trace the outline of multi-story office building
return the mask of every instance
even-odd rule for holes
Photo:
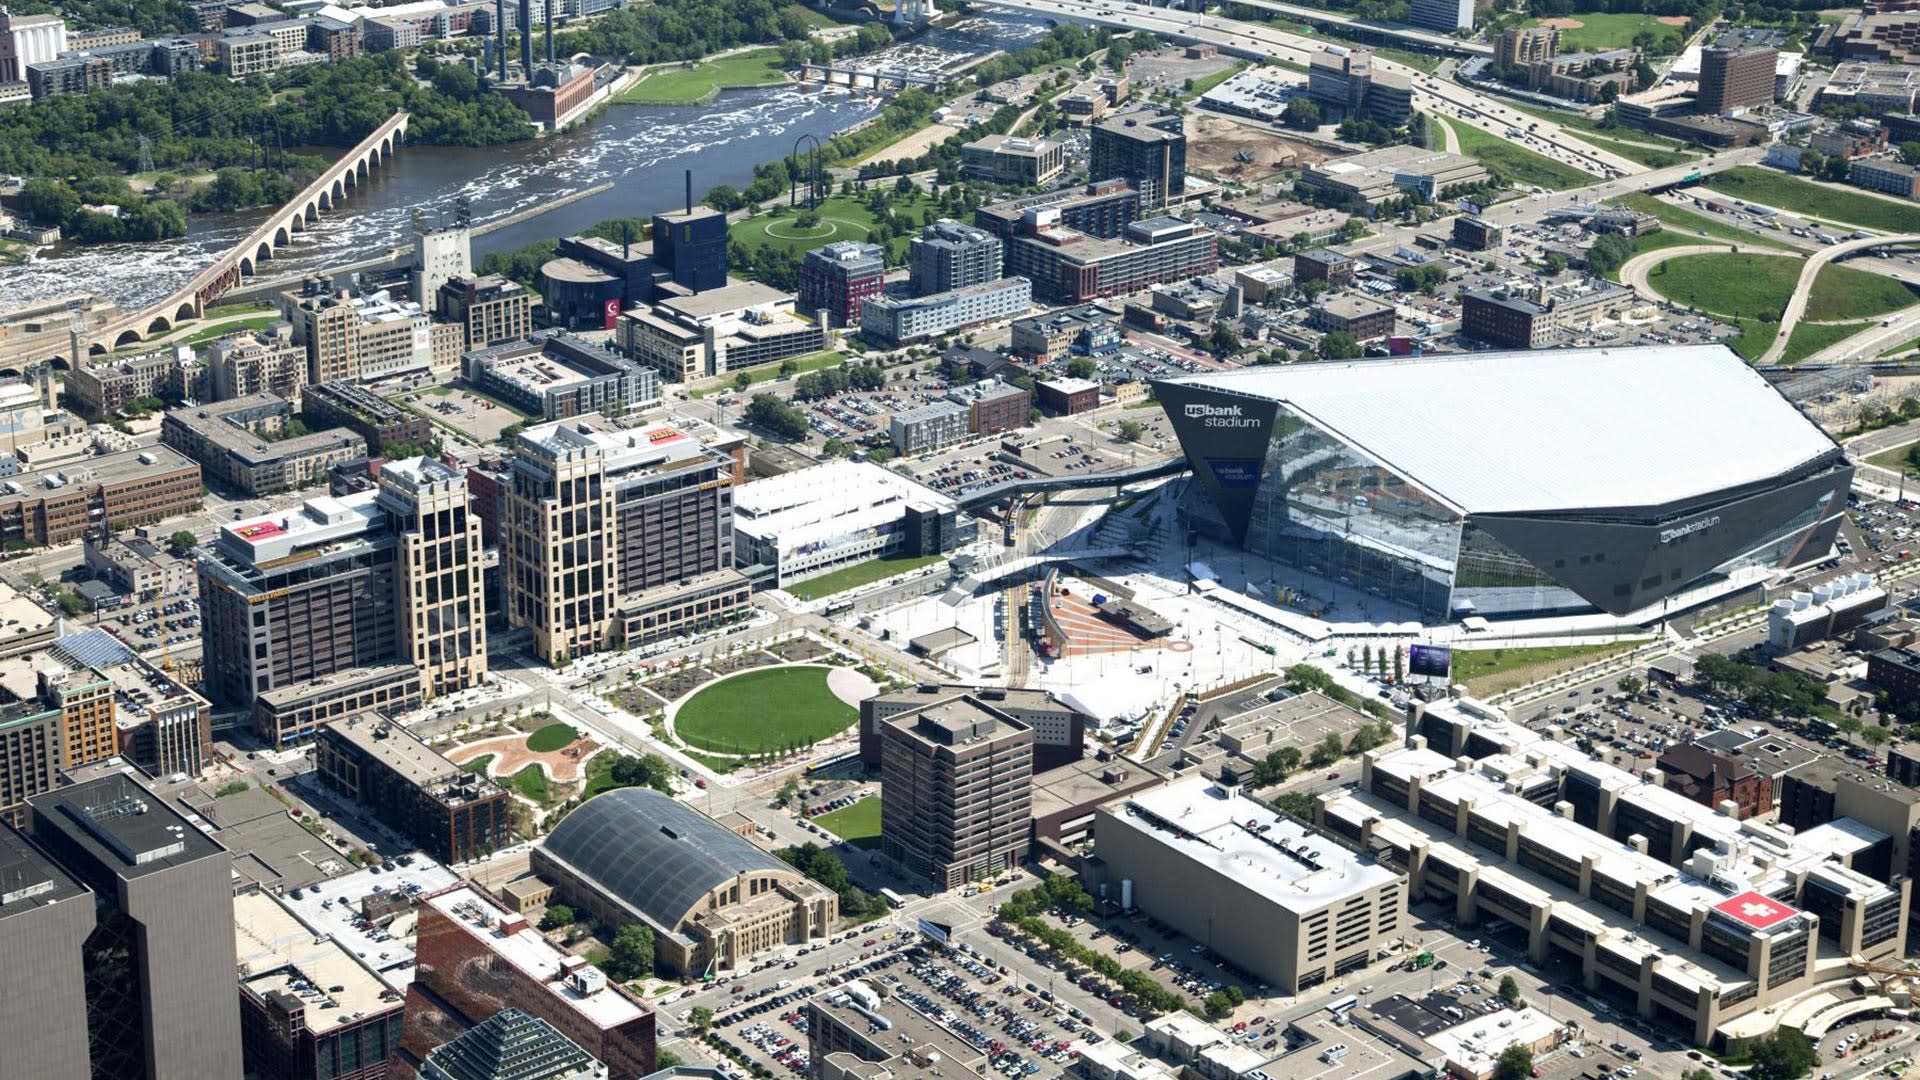
[[[1307,167],[1298,183],[1318,191],[1322,196],[1371,215],[1385,202],[1413,195],[1428,203],[1442,199],[1455,188],[1486,181],[1489,175],[1479,162],[1464,155],[1428,150],[1415,146],[1392,146],[1334,159]]]
[[[77,540],[107,520],[117,526],[143,525],[199,509],[203,492],[200,466],[168,446],[147,447],[14,474],[0,492],[0,544],[43,546]]]
[[[239,970],[239,999],[243,1053],[248,1075],[263,1080],[385,1080],[389,1075],[389,1058],[400,1046],[403,1002],[366,962],[329,935],[316,935],[275,897],[260,891],[247,891],[234,896],[234,934]]]
[[[879,723],[882,785],[882,852],[941,890],[995,877],[1022,862],[1028,850],[1033,760],[1033,729],[977,697],[959,694],[884,719]]]
[[[307,361],[305,350],[292,343],[290,324],[279,323],[265,330],[243,332],[219,338],[208,344],[206,355],[206,379],[211,391],[211,400],[220,401],[257,394],[267,394],[290,400],[298,399],[307,384]]]
[[[438,317],[465,327],[463,350],[468,351],[525,338],[532,329],[531,314],[532,294],[518,283],[498,275],[478,276],[455,276],[444,282],[434,295]]]
[[[385,291],[368,294],[323,291],[312,286],[301,291],[282,294],[282,306],[292,326],[292,342],[307,349],[310,384],[342,380],[372,381],[408,372],[447,371],[454,368],[464,347],[466,330],[459,324],[436,322],[415,303],[395,300]]]
[[[1203,226],[1164,216],[1129,223],[1122,237],[1110,240],[1093,238],[1049,219],[1050,211],[1043,211],[1037,220],[1007,244],[1006,266],[1008,275],[1029,279],[1035,297],[1045,302],[1080,303],[1099,297],[1123,295],[1160,283],[1212,272],[1218,267],[1217,235]]]
[[[505,789],[485,776],[460,768],[403,728],[372,712],[337,719],[317,729],[315,768],[323,782],[347,796],[442,863],[455,863],[485,856],[511,843],[511,799]]]
[[[606,1080],[607,1068],[545,1021],[514,1008],[507,1008],[448,1042],[428,1052],[418,1072],[422,1080]]]
[[[1461,334],[1497,347],[1513,349],[1540,349],[1556,344],[1564,333],[1585,329],[1611,307],[1631,299],[1631,291],[1603,283],[1594,289],[1577,292],[1550,292],[1543,285],[1524,298],[1506,291],[1463,291]]]
[[[4,695],[5,705],[19,717],[52,713],[57,737],[48,747],[55,766],[62,772],[114,756],[120,751],[115,718],[116,687],[102,672],[71,660],[57,648],[16,655],[0,662],[0,695]],[[0,760],[0,771],[33,770],[26,761]],[[0,809],[11,809],[10,804],[0,804]]]
[[[1363,297],[1355,296],[1338,296],[1316,303],[1309,313],[1309,325],[1324,333],[1344,332],[1362,342],[1390,335],[1395,325],[1395,310],[1393,306]]]
[[[371,711],[397,716],[419,707],[425,701],[419,672],[411,664],[395,662],[350,668],[263,692],[253,700],[252,721],[255,731],[277,733],[277,739],[288,742],[308,737],[324,723],[336,717]]]
[[[1298,994],[1368,965],[1380,944],[1406,932],[1409,896],[1404,875],[1366,855],[1356,853],[1240,794],[1237,788],[1196,776],[1098,808],[1094,825],[1095,851],[1090,886],[1175,928],[1252,973],[1282,994]]]
[[[861,333],[889,347],[928,339],[1027,313],[1033,304],[1033,284],[1025,277],[1012,277],[906,299],[882,295],[868,300],[862,306]]]
[[[420,899],[417,905],[416,976],[407,993],[402,1049],[404,1059],[417,1063],[439,1047],[511,1007],[543,1021],[608,1067],[608,1080],[638,1080],[655,1070],[656,1015],[643,1003],[578,956],[562,950],[480,888],[464,882]]]
[[[538,656],[557,664],[622,641],[637,643],[672,627],[689,628],[735,616],[746,599],[746,582],[731,570],[734,461],[685,431],[665,424],[620,430],[595,414],[529,429],[518,437],[501,492],[499,525],[505,610],[510,625],[530,628]]]
[[[910,242],[909,255],[911,293],[918,298],[993,282],[1000,278],[1003,261],[1003,244],[999,237],[982,229],[949,220],[943,220],[927,226]]]
[[[671,297],[649,308],[637,308],[618,317],[619,340],[623,349],[637,361],[658,371],[663,381],[680,382],[769,364],[825,350],[832,344],[831,315],[812,311],[813,319],[802,318],[794,311],[794,298],[757,282],[741,282],[694,295]]]
[[[364,440],[368,453],[378,456],[414,456],[434,441],[433,423],[419,414],[394,403],[373,390],[354,382],[334,382],[307,386],[301,396],[303,413],[312,427],[346,429]],[[392,453],[394,448],[415,448],[405,455]]]
[[[90,535],[83,539],[83,563],[96,579],[106,581],[143,602],[165,595],[185,593],[193,588],[194,577],[191,561],[150,538],[144,530],[135,530],[131,535],[107,534],[102,536]]]
[[[48,1037],[70,1041],[67,1025],[84,1024],[94,1077],[144,1077],[150,1080],[196,1080],[243,1075],[239,1011],[234,985],[232,854],[128,773],[117,772],[29,799],[31,836],[40,849],[93,892],[93,928],[78,955],[69,955],[56,969],[10,971],[9,979],[31,978],[53,987],[71,978],[71,964],[81,968],[86,1007],[48,1029]]]
[[[58,638],[50,649],[31,655],[43,688],[40,699],[63,710],[63,721],[72,722],[66,714],[76,706],[108,710],[92,701],[90,686],[102,682],[112,694],[110,717],[116,731],[117,755],[131,761],[150,776],[196,775],[205,768],[213,753],[210,703],[173,674],[147,661],[105,629],[92,628]],[[104,738],[95,743],[104,749]]]
[[[893,413],[889,422],[889,436],[895,453],[905,455],[926,453],[963,440],[969,433],[969,411],[966,405],[944,400]]]
[[[1770,104],[1774,99],[1775,69],[1778,50],[1770,47],[1706,48],[1702,53],[1697,99],[1700,112],[1714,116]]]
[[[766,573],[768,584],[778,587],[854,563],[891,554],[918,556],[948,552],[972,539],[977,529],[971,519],[959,513],[953,500],[908,477],[875,464],[840,460],[763,479],[741,487],[734,496],[733,543],[736,564],[747,570]]]
[[[260,736],[276,747],[313,736],[314,718],[296,707],[308,694],[330,694],[336,681],[352,670],[399,663],[412,667],[414,691],[442,695],[471,685],[486,674],[486,653],[478,518],[472,512],[463,474],[429,459],[408,459],[383,466],[377,490],[311,500],[302,507],[223,527],[216,542],[201,553],[200,576],[205,685],[215,700],[250,707],[272,693],[274,709],[254,711]],[[262,723],[267,715],[303,717],[301,724]]]
[[[1084,755],[1086,715],[1047,692],[1039,690],[924,684],[911,688],[878,694],[860,702],[859,754],[863,764],[876,769],[881,763],[881,724],[889,718],[968,693],[996,710],[1026,725],[1032,731],[1033,771],[1037,773],[1078,761]]]
[[[998,183],[1034,187],[1046,185],[1064,171],[1066,141],[1049,135],[1036,138],[996,134],[963,145],[961,167],[964,175]]]
[[[0,705],[0,780],[0,816],[12,820],[23,820],[26,799],[53,789],[60,769],[64,739],[60,711],[36,699],[11,701]]]
[[[1327,46],[1310,57],[1308,95],[1318,105],[1335,110],[1340,117],[1358,113],[1364,105],[1372,78],[1372,52],[1368,49],[1339,46]]]
[[[661,403],[660,374],[588,340],[557,330],[544,330],[524,338],[469,352],[461,360],[465,378],[476,387],[546,420],[561,420],[593,413],[615,418]]]
[[[1502,31],[1495,42],[1495,66],[1501,68],[1521,66],[1553,58],[1559,54],[1560,31],[1557,27],[1535,27],[1511,28]]]
[[[1001,238],[1004,244],[1010,244],[1015,236],[1032,230],[1042,224],[1064,227],[1096,238],[1109,239],[1121,236],[1127,226],[1139,218],[1144,204],[1141,192],[1127,181],[1120,179],[1103,179],[1078,187],[996,203],[975,210],[975,225]],[[1012,273],[1009,265],[1005,272]]]
[[[1469,30],[1473,29],[1475,12],[1473,0],[1413,0],[1408,21],[1414,25],[1447,33],[1457,30]]]
[[[727,220],[724,214],[705,206],[691,206],[684,211],[658,213],[653,216],[651,235],[652,259],[674,285],[687,292],[696,293],[727,286]]]
[[[1856,186],[1908,199],[1920,199],[1920,169],[1895,160],[1881,159],[1860,159],[1851,163],[1848,170],[1848,181]]]
[[[82,961],[84,944],[95,929],[95,904],[89,888],[14,829],[0,823],[0,955],[6,958],[9,984],[6,1008],[0,1008],[0,1044],[7,1046],[8,1070],[36,1080],[91,1080],[87,988]]]
[[[1122,178],[1141,192],[1143,205],[1162,208],[1185,192],[1187,150],[1182,117],[1177,113],[1149,110],[1112,116],[1092,126],[1089,159],[1089,177],[1096,182]]]
[[[1372,120],[1389,128],[1402,128],[1410,122],[1413,114],[1413,82],[1410,76],[1398,72],[1378,71],[1372,76],[1366,102],[1367,114]],[[1462,0],[1464,4],[1472,0]]]
[[[1011,348],[1015,355],[1041,364],[1069,354],[1096,355],[1118,351],[1122,337],[1111,315],[1097,307],[1087,305],[1014,321],[1011,326]]]
[[[883,293],[885,271],[884,250],[877,245],[855,241],[839,241],[808,252],[800,264],[796,304],[802,310],[826,310],[837,325],[859,325],[862,303]]]
[[[293,417],[293,406],[281,397],[262,393],[168,411],[162,423],[162,443],[199,462],[207,479],[255,496],[294,490],[320,483],[332,466],[368,456],[366,440],[353,431],[335,428],[275,439]]]

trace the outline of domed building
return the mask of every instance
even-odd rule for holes
[[[689,975],[731,965],[779,944],[798,944],[826,934],[838,915],[836,895],[694,808],[649,788],[623,788],[604,793],[575,808],[531,854],[531,866],[570,905],[608,923],[644,923],[654,932],[658,965]]]

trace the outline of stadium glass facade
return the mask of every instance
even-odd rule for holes
[[[1170,381],[1156,386],[1198,482],[1185,501],[1190,526],[1303,573],[1298,585],[1310,596],[1316,590],[1307,575],[1407,607],[1429,624],[1470,617],[1505,619],[1591,614],[1660,613],[1663,601],[1751,568],[1785,568],[1826,556],[1838,525],[1853,471],[1839,450],[1784,473],[1660,505],[1479,513],[1409,479],[1421,463],[1397,466],[1324,429],[1282,402]],[[1460,453],[1459,447],[1435,447],[1435,453]]]

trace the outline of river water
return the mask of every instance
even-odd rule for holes
[[[877,113],[884,102],[831,89],[786,86],[725,92],[710,104],[695,106],[608,105],[592,122],[561,136],[488,148],[407,146],[333,213],[328,213],[262,269],[275,278],[381,254],[408,241],[410,212],[419,207],[432,220],[451,216],[456,197],[468,196],[476,225],[500,219],[579,190],[611,181],[613,188],[474,240],[474,257],[517,248],[539,239],[574,233],[609,218],[646,216],[684,204],[684,170],[692,170],[696,199],[717,183],[745,187],[755,164],[783,157],[806,134],[825,139]],[[46,251],[24,266],[0,268],[0,307],[81,292],[92,292],[131,310],[166,296],[253,229],[264,213],[193,215],[185,238],[161,243],[68,247]],[[1017,47],[1044,34],[1047,25],[1039,19],[993,15],[930,31],[913,42],[967,55]]]

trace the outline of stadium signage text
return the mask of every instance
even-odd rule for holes
[[[1675,527],[1662,530],[1660,537],[1660,543],[1665,544],[1697,532],[1703,531],[1720,523],[1720,515],[1710,515]]]
[[[1204,426],[1211,428],[1248,428],[1261,426],[1258,417],[1244,417],[1242,407],[1238,405],[1218,406],[1199,403],[1189,403],[1184,406],[1184,415],[1189,419],[1201,420]]]

